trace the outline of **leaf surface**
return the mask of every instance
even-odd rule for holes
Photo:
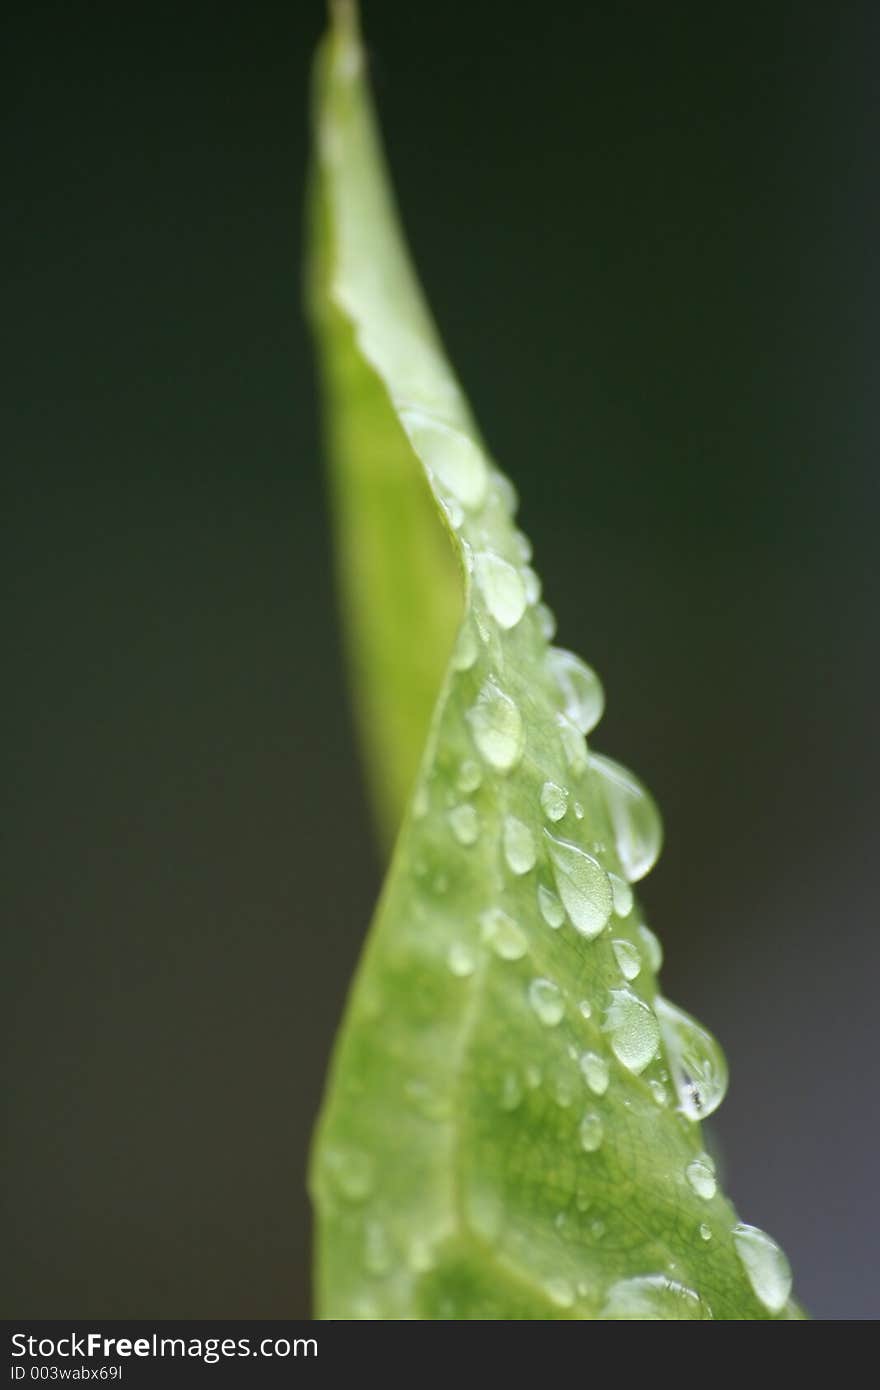
[[[660,951],[630,886],[649,870],[660,849],[660,820],[651,798],[632,774],[586,745],[603,708],[600,683],[580,659],[552,645],[553,617],[542,602],[527,540],[514,523],[514,491],[490,457],[439,343],[403,246],[379,148],[352,6],[340,4],[317,64],[311,304],[320,343],[342,579],[368,768],[379,821],[395,852],[340,1031],[312,1156],[311,1185],[317,1216],[317,1305],[324,1318],[749,1319],[798,1317],[785,1256],[765,1234],[741,1223],[718,1186],[698,1122],[721,1102],[726,1084],[725,1060],[710,1034],[658,993]]]

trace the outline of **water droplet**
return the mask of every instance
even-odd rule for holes
[[[442,499],[441,505],[445,513],[451,528],[456,531],[460,529],[463,524],[464,518],[464,511],[456,499]]]
[[[679,1101],[679,1108],[690,1120],[700,1120],[714,1112],[723,1100],[728,1084],[727,1064],[719,1044],[699,1022],[658,994],[654,1002]]]
[[[551,928],[556,929],[562,926],[565,918],[564,908],[558,897],[550,890],[543,885],[539,885],[537,891],[539,909],[544,920]]]
[[[563,1108],[570,1106],[576,1097],[577,1091],[574,1079],[568,1071],[560,1071],[556,1076],[554,1083],[553,1092],[556,1103]]]
[[[455,943],[450,946],[447,958],[449,968],[452,974],[459,978],[466,978],[472,975],[476,967],[476,960],[473,952],[468,946],[462,943]]]
[[[588,755],[586,742],[584,737],[566,715],[559,713],[556,722],[562,748],[568,767],[575,776],[584,772],[588,764]]]
[[[364,1232],[364,1265],[369,1272],[376,1275],[381,1275],[387,1272],[391,1265],[392,1260],[391,1251],[387,1235],[384,1228],[378,1220],[369,1220],[365,1223]]]
[[[617,874],[610,872],[609,879],[611,884],[615,915],[621,918],[626,918],[631,913],[634,902],[632,891],[628,883]]]
[[[587,1084],[593,1093],[600,1096],[606,1092],[609,1084],[610,1068],[606,1059],[594,1052],[588,1051],[583,1054],[580,1059],[580,1066]]]
[[[325,1152],[324,1162],[328,1175],[342,1197],[353,1202],[363,1202],[372,1192],[374,1177],[374,1166],[372,1158],[367,1154],[355,1149],[332,1149]]]
[[[527,602],[530,607],[537,604],[541,597],[542,587],[540,579],[534,570],[528,565],[524,565],[521,572]]]
[[[578,1006],[580,1014],[586,1019],[589,1019],[592,1015],[592,1009],[588,1000],[581,1000]]]
[[[660,970],[663,960],[662,946],[656,934],[645,923],[639,923],[636,929],[650,968],[656,974]]]
[[[594,1241],[599,1241],[604,1237],[605,1231],[605,1223],[601,1219],[597,1218],[591,1222],[590,1231]],[[589,1207],[589,1202],[587,1199],[586,1206]]]
[[[711,1158],[704,1154],[688,1163],[685,1170],[685,1175],[689,1185],[696,1195],[705,1200],[710,1200],[716,1195],[717,1187],[714,1164]]]
[[[468,804],[461,804],[449,812],[449,821],[456,840],[463,846],[471,846],[478,840],[480,832],[480,822],[479,817],[474,807]]]
[[[655,1103],[662,1108],[668,1104],[668,1094],[664,1085],[659,1080],[651,1079],[649,1085]]]
[[[452,655],[452,665],[455,670],[461,672],[471,669],[476,661],[479,649],[477,637],[471,624],[465,624],[460,631]]]
[[[734,1226],[733,1235],[736,1250],[756,1297],[770,1312],[777,1313],[783,1309],[791,1293],[792,1275],[788,1261],[783,1251],[771,1237],[757,1227],[741,1223]]]
[[[545,829],[557,889],[570,920],[577,931],[589,939],[599,935],[608,922],[612,909],[612,893],[608,878],[598,861],[574,844],[554,837]]]
[[[702,1239],[707,1242],[712,1239],[712,1231],[710,1227],[707,1223],[701,1223],[699,1227],[699,1233]]]
[[[659,1273],[620,1280],[611,1286],[600,1316],[600,1320],[711,1320],[712,1314],[708,1306],[695,1291]]]
[[[565,1278],[555,1277],[548,1280],[544,1286],[547,1295],[553,1303],[562,1308],[567,1309],[573,1307],[575,1300],[575,1295],[573,1287]]]
[[[514,541],[520,558],[523,563],[527,564],[532,560],[533,549],[531,541],[525,533],[517,529],[514,533]]]
[[[475,744],[485,761],[501,772],[508,772],[520,761],[525,743],[525,733],[522,719],[516,703],[490,678],[483,686],[474,705],[468,713]]]
[[[480,507],[486,495],[488,483],[488,471],[483,453],[467,436],[412,409],[400,412],[413,447],[445,489],[471,511]]]
[[[507,1071],[504,1076],[502,1082],[500,1102],[502,1110],[509,1112],[515,1110],[522,1101],[523,1093],[522,1086],[518,1076],[514,1071]]]
[[[583,1150],[590,1153],[597,1151],[601,1145],[604,1133],[601,1118],[596,1112],[587,1112],[582,1118],[579,1129],[580,1144]]]
[[[573,804],[574,813],[577,820],[582,820],[584,816],[584,810],[583,806],[579,801],[575,801]]]
[[[504,852],[507,864],[513,873],[519,875],[527,873],[534,867],[536,860],[536,850],[533,836],[528,827],[520,820],[512,815],[505,817],[503,836]]]
[[[606,1013],[603,1029],[609,1033],[612,1050],[620,1062],[631,1071],[637,1074],[643,1071],[656,1054],[660,1039],[660,1030],[654,1013],[645,1001],[626,986],[610,991],[611,1003]]]
[[[612,946],[619,969],[626,980],[631,981],[639,975],[642,962],[637,948],[631,943],[624,939],[620,939],[612,941]]]
[[[568,791],[553,781],[546,781],[543,785],[540,796],[541,807],[547,817],[554,822],[559,821],[566,814],[568,799]]]
[[[497,956],[505,960],[511,961],[523,958],[527,951],[527,941],[522,931],[508,914],[498,907],[492,907],[483,912],[480,918],[482,936]]]
[[[494,486],[504,508],[512,518],[515,514],[519,505],[519,499],[515,487],[506,475],[497,470],[493,474]]]
[[[564,711],[571,723],[583,734],[589,733],[600,720],[604,706],[604,695],[598,677],[578,656],[562,648],[551,647],[547,654],[547,664],[562,697]]]
[[[544,603],[540,603],[536,608],[540,630],[545,640],[551,642],[556,633],[557,627],[557,623],[555,615],[548,605]]]
[[[463,760],[458,771],[457,784],[459,790],[466,794],[476,791],[482,783],[482,772],[478,763],[472,759],[468,758]]]
[[[552,981],[544,978],[536,978],[530,984],[528,990],[529,1003],[540,1020],[546,1027],[553,1027],[559,1024],[565,1013],[564,1001],[559,989]]]
[[[527,605],[526,589],[520,574],[515,567],[494,552],[485,551],[477,554],[475,558],[476,575],[490,613],[497,623],[504,629],[511,629],[521,620]]]
[[[662,825],[658,811],[650,795],[634,775],[620,764],[608,758],[594,754],[590,756],[590,767],[598,775],[614,831],[617,853],[626,876],[631,882],[642,878],[654,864],[659,854],[662,842]]]

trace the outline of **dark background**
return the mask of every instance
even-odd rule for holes
[[[23,5],[5,21],[3,101],[6,515],[9,525],[3,865],[10,1110],[5,1153],[6,1316],[278,1317],[308,1309],[307,1142],[345,989],[380,880],[357,767],[337,629],[311,356],[299,294],[309,62],[323,7],[287,5]],[[732,1067],[731,1092],[714,1125],[734,1200],[790,1252],[802,1300],[819,1318],[878,1317],[876,885],[878,802],[877,493],[877,7],[853,5],[381,5],[366,5],[375,82],[407,228],[446,342],[497,456],[516,481],[562,642],[582,652],[603,675],[609,708],[596,743],[642,773],[664,810],[668,846],[643,895],[666,947],[665,988],[721,1035]]]

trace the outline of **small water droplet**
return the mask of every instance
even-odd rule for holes
[[[634,902],[632,890],[626,880],[610,871],[609,878],[611,884],[615,914],[622,919],[628,917],[632,910]]]
[[[771,1313],[778,1313],[783,1309],[791,1293],[792,1275],[788,1260],[780,1247],[768,1234],[756,1227],[739,1222],[732,1230],[736,1250],[756,1297]]]
[[[609,1084],[610,1068],[607,1060],[595,1052],[587,1051],[580,1057],[580,1067],[587,1084],[593,1093],[600,1096],[606,1093]]]
[[[547,665],[562,697],[564,711],[571,723],[583,734],[589,733],[600,720],[604,706],[604,696],[601,685],[594,671],[574,654],[562,648],[552,647],[547,652]]]
[[[656,974],[660,970],[663,960],[662,946],[656,934],[645,923],[639,923],[636,930],[642,944],[643,950],[651,970]]]
[[[579,1129],[580,1144],[583,1150],[590,1153],[597,1151],[601,1145],[604,1133],[601,1117],[595,1112],[587,1112],[582,1118]]]
[[[511,871],[518,876],[528,872],[534,867],[536,860],[536,851],[534,839],[530,830],[522,821],[512,815],[507,815],[504,822],[503,839],[505,859]]]
[[[477,790],[482,783],[482,772],[478,763],[472,759],[468,758],[463,760],[459,768],[457,780],[458,789],[463,793],[468,794]]]
[[[694,1290],[659,1273],[620,1280],[611,1286],[600,1316],[600,1320],[712,1320],[712,1313],[708,1306]]]
[[[699,1227],[699,1233],[703,1241],[709,1242],[712,1238],[712,1231],[710,1227],[707,1223],[701,1223]]]
[[[518,1076],[515,1071],[507,1071],[504,1076],[502,1081],[500,1101],[501,1107],[504,1111],[510,1112],[516,1109],[522,1101],[523,1095],[522,1085]]]
[[[584,810],[583,805],[578,801],[573,802],[573,808],[576,819],[581,820],[584,818]]]
[[[665,1107],[668,1103],[668,1094],[666,1088],[659,1080],[651,1079],[649,1085],[655,1103],[660,1107]]]
[[[679,1109],[691,1120],[700,1120],[714,1112],[723,1100],[728,1084],[727,1064],[720,1046],[714,1038],[699,1022],[658,994],[654,1002],[679,1101]]]
[[[624,939],[617,939],[612,942],[612,946],[619,969],[626,980],[631,981],[639,975],[642,963],[638,950],[632,943]]]
[[[637,1074],[641,1072],[656,1055],[660,1039],[659,1025],[654,1013],[647,1003],[626,986],[610,991],[611,1003],[606,1013],[603,1029],[609,1033],[612,1050],[620,1062],[629,1070]]]
[[[592,1008],[589,1002],[585,999],[580,1001],[578,1007],[581,1014],[585,1019],[589,1019],[592,1015]]]
[[[518,960],[524,957],[527,951],[527,942],[523,933],[511,917],[502,908],[495,907],[485,910],[480,917],[482,938],[499,958],[510,961]]]
[[[555,1277],[548,1280],[544,1286],[547,1295],[553,1303],[562,1308],[567,1309],[573,1307],[575,1300],[574,1289],[567,1279]]]
[[[539,885],[537,891],[539,909],[544,920],[551,928],[557,929],[563,925],[565,914],[562,904],[557,896],[549,889],[543,885]]]
[[[648,792],[631,771],[611,759],[593,753],[590,757],[590,767],[598,775],[614,831],[617,853],[626,876],[631,882],[642,878],[656,862],[662,843],[662,825],[656,805]]]
[[[575,1082],[571,1074],[566,1071],[559,1071],[555,1078],[553,1088],[554,1099],[561,1108],[566,1108],[572,1104],[577,1094]]]
[[[577,931],[590,940],[600,934],[608,922],[612,909],[612,894],[608,877],[599,862],[576,845],[553,836],[545,829],[557,889],[570,920]]]
[[[516,626],[524,614],[527,604],[526,589],[520,574],[515,567],[494,552],[486,551],[477,554],[475,558],[476,575],[490,613],[497,623],[504,629],[509,630]]]
[[[590,1225],[590,1232],[594,1241],[598,1242],[603,1238],[606,1230],[605,1223],[599,1218],[595,1218]],[[589,1200],[586,1200],[586,1208],[590,1205]]]
[[[472,626],[468,622],[460,630],[452,655],[452,666],[456,671],[463,672],[471,669],[476,661],[479,649],[477,637]]]
[[[528,997],[530,1005],[541,1022],[548,1027],[553,1027],[559,1024],[565,1013],[564,1000],[557,985],[548,979],[538,977],[531,982],[528,989]]]
[[[525,732],[521,715],[514,701],[490,678],[483,686],[474,705],[467,714],[477,748],[486,762],[501,772],[508,772],[520,761],[525,743]]]
[[[577,776],[586,770],[588,763],[588,755],[586,742],[583,735],[564,713],[557,714],[556,722],[562,749],[568,766],[572,773]]]
[[[493,474],[493,483],[502,505],[510,517],[514,517],[519,505],[519,500],[517,492],[513,484],[506,475],[497,470]]]
[[[545,603],[539,603],[536,610],[540,630],[545,640],[551,642],[556,633],[557,627],[556,617],[551,608]]]
[[[514,540],[520,559],[523,563],[527,564],[531,561],[533,553],[533,548],[530,538],[523,532],[519,530],[515,530],[514,535]]]
[[[700,1197],[705,1200],[710,1200],[716,1195],[717,1187],[714,1164],[711,1158],[707,1155],[703,1154],[687,1164],[685,1171],[686,1178],[692,1190]]]
[[[449,814],[449,822],[456,840],[462,845],[468,847],[476,843],[480,833],[480,820],[478,814],[473,806],[469,804],[462,804],[455,807]]]
[[[540,796],[541,807],[544,813],[551,821],[556,822],[563,818],[567,810],[568,796],[567,790],[552,781],[546,781],[543,785]]]
[[[463,524],[464,520],[464,510],[456,499],[441,499],[441,505],[445,513],[451,528],[455,531],[459,530]]]
[[[535,606],[540,599],[542,590],[541,580],[534,570],[528,565],[524,565],[521,573],[528,606]]]
[[[401,411],[401,417],[414,449],[445,489],[470,510],[479,509],[486,495],[488,482],[488,470],[483,453],[467,436],[415,410]]]
[[[450,946],[447,958],[449,968],[452,974],[459,978],[466,978],[472,975],[476,967],[476,960],[473,951],[463,943],[454,943]]]

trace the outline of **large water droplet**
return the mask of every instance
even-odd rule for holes
[[[542,590],[541,580],[534,570],[528,565],[524,565],[521,572],[525,592],[528,605],[533,606],[537,604],[540,599]]]
[[[456,840],[463,846],[472,846],[478,840],[480,832],[480,822],[478,814],[473,806],[468,804],[461,804],[449,811],[449,821]]]
[[[480,917],[482,939],[487,942],[496,955],[502,959],[511,961],[523,958],[527,951],[527,941],[522,931],[508,914],[498,907],[492,907],[483,912]]]
[[[556,929],[562,926],[565,919],[565,914],[563,906],[556,894],[543,885],[539,885],[537,891],[539,909],[544,920],[551,928]]]
[[[622,919],[628,917],[632,910],[634,902],[633,893],[627,881],[615,873],[609,872],[609,879],[611,883],[615,914]]]
[[[472,510],[479,508],[486,495],[488,483],[488,471],[483,453],[468,437],[413,410],[401,413],[413,447],[446,489],[466,507]]]
[[[617,853],[627,878],[632,882],[642,878],[654,864],[659,854],[662,842],[662,825],[656,805],[648,792],[630,771],[611,759],[591,753],[589,761],[591,769],[598,775],[614,830]]]
[[[708,1155],[703,1154],[686,1165],[685,1173],[688,1183],[696,1195],[705,1200],[710,1200],[716,1195],[717,1185],[714,1163]]]
[[[477,554],[475,558],[476,574],[490,613],[497,623],[504,629],[511,629],[521,620],[527,605],[527,594],[521,575],[515,567],[494,552],[486,551]]]
[[[638,976],[641,970],[641,959],[637,948],[631,943],[624,939],[612,941],[612,947],[620,970],[625,979],[632,980]]]
[[[471,669],[476,661],[479,649],[478,640],[473,628],[470,623],[466,623],[460,630],[452,655],[452,665],[455,670],[462,672]]]
[[[585,1081],[593,1093],[601,1096],[606,1092],[609,1084],[610,1068],[607,1060],[595,1052],[587,1051],[580,1057],[580,1065]]]
[[[601,1145],[604,1135],[602,1120],[596,1112],[587,1112],[582,1118],[579,1128],[580,1143],[583,1150],[590,1153],[597,1151]]]
[[[557,889],[573,926],[588,939],[597,937],[606,925],[612,912],[612,892],[608,878],[598,861],[574,844],[557,838],[545,830]]]
[[[595,673],[576,655],[562,648],[551,647],[547,654],[547,664],[562,697],[564,712],[575,727],[583,734],[589,733],[599,721],[604,707],[604,697],[601,685]]]
[[[691,1120],[700,1120],[714,1112],[723,1100],[728,1084],[727,1064],[720,1046],[714,1038],[699,1022],[658,994],[655,1006],[679,1101],[679,1109]]]
[[[530,984],[528,990],[528,999],[534,1011],[542,1023],[549,1028],[559,1024],[563,1017],[565,1011],[563,998],[559,989],[552,981],[544,978],[536,978]]]
[[[612,1049],[620,1062],[631,1071],[637,1074],[643,1071],[656,1054],[660,1039],[660,1031],[656,1016],[648,1004],[625,985],[623,988],[611,990],[611,1004],[606,1012],[603,1029],[609,1033]]]
[[[741,1223],[733,1227],[733,1237],[736,1250],[756,1297],[771,1313],[778,1313],[783,1309],[791,1293],[792,1275],[788,1261],[783,1251],[771,1237],[757,1227]]]
[[[468,717],[476,745],[484,760],[501,772],[510,771],[521,758],[525,743],[525,733],[522,718],[514,701],[490,678],[482,687],[475,704],[468,713]]]
[[[507,815],[504,822],[503,841],[505,858],[509,868],[517,876],[528,872],[534,867],[536,860],[536,851],[534,839],[530,830],[522,821],[512,815]]]
[[[566,812],[568,800],[568,791],[553,781],[546,781],[543,785],[540,796],[541,807],[544,813],[551,821],[556,822],[563,818]]]
[[[639,923],[636,929],[649,965],[652,971],[656,974],[660,970],[663,960],[662,946],[656,934],[645,923]]]
[[[659,1273],[621,1280],[611,1286],[600,1316],[600,1320],[712,1320],[712,1313],[708,1306],[695,1291]]]

